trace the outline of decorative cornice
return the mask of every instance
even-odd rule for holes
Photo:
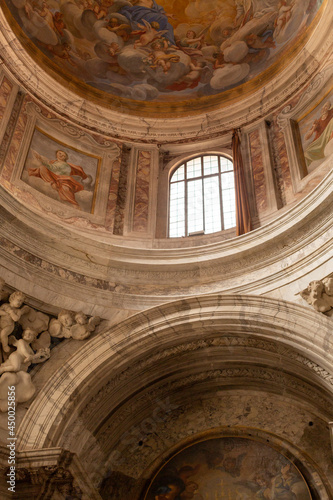
[[[96,232],[80,232],[80,238],[76,233],[34,214],[0,188],[3,205],[12,213],[19,214],[20,221],[2,209],[3,224],[0,229],[1,247],[0,254],[2,267],[6,269],[6,281],[10,286],[12,272],[16,275],[32,277],[33,283],[23,278],[19,288],[29,295],[33,285],[35,298],[44,297],[42,290],[51,282],[66,295],[80,295],[84,301],[88,301],[91,294],[97,292],[96,299],[100,304],[106,300],[114,306],[136,309],[150,306],[189,294],[208,293],[220,290],[242,293],[263,293],[289,282],[287,277],[297,272],[301,276],[313,269],[313,262],[317,265],[328,260],[332,250],[332,226],[333,170],[314,190],[298,204],[270,223],[243,236],[199,247],[168,249],[141,248],[137,239],[137,248],[125,247],[126,243],[134,244],[134,240],[113,237],[108,239]],[[61,296],[58,302],[61,308]]]

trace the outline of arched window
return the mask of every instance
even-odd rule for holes
[[[195,234],[209,234],[236,226],[235,213],[235,194],[233,164],[231,160],[221,155],[203,155],[187,161],[178,167],[170,178],[169,231],[169,237],[176,237],[189,236]]]

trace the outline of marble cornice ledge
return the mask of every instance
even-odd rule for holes
[[[200,247],[173,249],[134,248],[117,245],[114,239],[97,239],[97,235],[75,232],[42,218],[19,203],[0,187],[0,197],[2,204],[2,223],[0,229],[0,258],[1,274],[9,286],[19,289],[38,300],[48,301],[56,306],[64,307],[65,297],[80,298],[81,302],[91,304],[92,294],[96,306],[122,308],[138,310],[178,298],[203,293],[221,292],[261,294],[285,285],[304,276],[303,289],[309,281],[306,275],[321,265],[328,265],[332,257],[333,238],[332,234],[333,171],[302,201],[270,223],[243,236]]]
[[[193,116],[174,118],[162,118],[139,117],[106,108],[84,99],[61,85],[41,70],[22,47],[9,25],[0,8],[0,51],[7,70],[21,86],[51,109],[80,126],[124,140],[136,140],[142,142],[155,142],[163,144],[170,142],[189,140],[194,141],[212,137],[253,122],[272,112],[298,91],[313,77],[331,52],[333,44],[333,33],[331,29],[333,16],[333,12],[328,2],[316,29],[300,52],[286,68],[280,72],[262,88],[250,95],[246,96],[246,107],[242,100],[220,109],[201,113]]]

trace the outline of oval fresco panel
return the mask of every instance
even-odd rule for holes
[[[158,473],[153,480],[144,499],[149,500],[183,500],[187,499],[200,500],[311,500],[311,495],[303,477],[297,468],[286,458],[268,445],[245,438],[227,437],[202,441],[183,450],[171,459]]]
[[[3,7],[12,27],[33,57],[58,79],[66,79],[75,90],[91,99],[102,99],[112,107],[125,111],[138,111],[143,108],[142,103],[153,109],[167,109],[176,112],[219,104],[233,96],[230,91],[237,88],[234,96],[243,95],[246,89],[255,90],[272,78],[280,68],[287,64],[306,40],[314,24],[314,18],[324,0],[111,0],[5,0]]]

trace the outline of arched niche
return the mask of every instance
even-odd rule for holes
[[[301,454],[291,443],[272,434],[253,428],[235,427],[227,426],[194,436],[178,444],[177,449],[161,460],[144,487],[141,493],[140,499],[152,500],[157,492],[177,490],[191,497],[191,493],[202,494],[204,498],[218,498],[222,500],[229,498],[252,498],[252,494],[259,498],[261,494],[274,494],[301,500],[312,499],[328,498],[312,461]],[[109,482],[107,478],[104,482],[101,492],[104,496]]]

